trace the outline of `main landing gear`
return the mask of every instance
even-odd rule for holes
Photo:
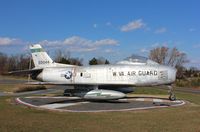
[[[169,90],[168,93],[169,91],[169,100],[174,101],[176,100],[176,96],[175,95],[173,86],[168,86]]]

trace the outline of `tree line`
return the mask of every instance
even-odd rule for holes
[[[173,48],[171,49],[167,47],[163,46],[159,47],[157,47],[150,50],[149,55],[149,59],[150,59],[160,64],[171,66],[176,68],[177,70],[177,78],[195,77],[199,77],[200,73],[198,69],[194,67],[189,68],[189,69],[184,67],[184,64],[190,62],[188,61],[186,53],[180,52],[177,48]],[[30,55],[24,54],[17,55],[13,55],[9,56],[3,53],[0,53],[0,74],[4,74],[10,71],[20,70],[29,69],[34,67],[32,62],[30,65],[30,61],[33,61],[30,59]],[[78,58],[72,57],[71,56],[70,52],[64,52],[61,50],[56,50],[54,56],[55,63],[56,62],[66,64],[76,65],[81,66],[83,65],[83,60],[82,58]],[[96,58],[98,57],[94,57],[88,61],[89,66],[90,65],[109,64],[110,64],[109,60],[106,59],[102,57]]]
[[[67,52],[65,52],[61,50],[56,50],[55,52],[55,56],[54,58],[55,62],[66,64],[76,65],[81,66],[83,65],[83,60],[84,59],[80,58],[71,57],[71,55],[69,51]],[[100,58],[93,57],[92,59],[88,61],[88,64],[91,65],[95,65],[106,64],[110,64],[110,62],[106,59],[103,57],[98,57]]]
[[[23,70],[30,69],[34,67],[33,61],[30,56],[31,55],[25,54],[9,55],[0,52],[0,74],[6,74],[10,71]],[[55,51],[54,61],[58,63],[60,63],[74,65],[82,66],[83,64],[83,59],[81,58],[75,57],[71,57],[70,52],[66,52],[66,53],[60,50],[56,50],[58,51]],[[95,57],[88,61],[89,65],[107,64],[111,63],[108,60],[103,58],[104,57],[96,58]]]
[[[0,52],[0,74],[5,74],[10,71],[20,70],[29,69],[30,59],[31,58],[27,55],[26,54],[14,55],[9,56],[5,54]],[[31,66],[30,68],[32,68]]]

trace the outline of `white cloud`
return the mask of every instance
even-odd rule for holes
[[[152,48],[157,47],[160,45],[158,42],[157,42],[151,45],[151,47],[154,47]]]
[[[102,47],[103,46],[116,46],[118,45],[118,41],[113,39],[108,38],[106,39],[102,39],[94,41],[95,40],[91,40],[77,36],[73,36],[68,38],[67,38],[63,40],[59,40],[51,41],[46,40],[39,42],[39,44],[46,45],[53,47],[58,47],[65,46],[70,50],[80,52],[87,52],[94,51]]]
[[[194,48],[200,48],[200,44],[197,44],[192,47]]]
[[[168,47],[168,42],[163,42],[161,43],[157,42],[151,45],[152,49],[153,48],[157,47],[162,46]]]
[[[67,38],[63,40],[43,40],[39,42],[36,43],[38,43],[45,46],[48,46],[48,48],[64,48],[71,51],[78,52],[86,52],[98,51],[103,51],[106,49],[104,48],[109,48],[114,46],[118,46],[119,44],[119,42],[117,40],[109,38],[102,39],[96,40],[92,40],[77,36],[73,36],[68,38]],[[28,49],[28,46],[26,46],[34,43],[23,41],[19,39],[12,38],[6,37],[0,37],[0,46],[16,45],[17,44],[23,45],[25,46],[24,49]]]
[[[121,29],[122,32],[126,32],[131,31],[145,27],[146,24],[144,23],[142,19],[140,19],[132,21],[127,24],[122,26]]]
[[[161,43],[157,42],[155,43],[151,44],[153,45],[146,46],[140,49],[138,49],[140,53],[144,54],[148,54],[150,51],[152,49],[163,46],[168,47],[168,43],[167,42],[163,42]]]
[[[106,25],[107,26],[111,26],[113,24],[111,22],[107,22]]]
[[[96,28],[97,28],[98,25],[97,24],[93,24],[93,27]]]
[[[43,40],[44,41],[40,41],[39,44],[43,45],[52,46],[56,46],[57,44],[57,46],[62,44],[62,42],[57,40],[53,41]]]
[[[77,36],[71,36],[73,37],[66,38],[63,42],[64,45],[80,45],[89,46],[92,42],[93,41]]]
[[[195,64],[200,64],[200,60],[196,59],[192,59],[191,58],[190,63]]]
[[[101,39],[103,40],[98,40],[94,42],[94,45],[97,46],[110,45],[114,45],[114,46],[118,45],[118,41],[117,41],[113,39]]]
[[[107,53],[112,53],[115,52],[111,49],[105,49],[104,52]]]
[[[22,44],[23,43],[20,39],[5,37],[0,37],[0,46],[4,46],[18,44]]]
[[[155,31],[156,34],[159,34],[164,33],[168,30],[164,27],[162,27],[156,30]]]
[[[196,29],[194,28],[190,28],[189,31],[192,32],[196,31]]]
[[[141,51],[139,52],[144,53],[149,53],[149,50],[145,48],[143,48],[139,50]]]
[[[99,48],[97,47],[69,47],[68,49],[69,51],[78,52],[90,52],[95,51]]]

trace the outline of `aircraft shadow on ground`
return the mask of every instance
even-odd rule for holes
[[[134,99],[141,98],[148,99],[146,98],[153,99],[157,99],[166,100],[170,100],[168,98],[160,97],[151,97],[147,96],[149,97],[143,96],[136,96],[134,97],[125,97],[128,99]]]
[[[131,103],[129,101],[125,100],[92,100],[78,99],[72,99],[68,100],[64,100],[54,101],[47,104],[61,103],[79,103],[84,102],[99,103],[113,103],[111,104],[115,103],[117,104],[118,103]]]
[[[127,97],[123,99],[126,99],[128,100],[91,100],[79,99],[73,99],[54,101],[47,104],[62,103],[75,103],[84,102],[99,103],[113,103],[111,104],[115,103],[117,104],[120,103],[131,103],[129,102],[131,101],[127,99],[134,99],[142,98],[147,99],[157,99],[164,100],[168,100],[167,98],[155,97],[145,97],[145,96],[143,97],[139,96],[141,97],[137,96],[139,97]],[[165,104],[159,104],[162,105],[167,105]],[[154,103],[157,104],[159,103]]]

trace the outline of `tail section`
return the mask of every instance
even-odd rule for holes
[[[30,48],[33,60],[35,67],[40,68],[48,67],[52,65],[53,65],[53,61],[49,56],[44,50],[41,46],[42,45],[36,44],[35,45],[31,45]]]

